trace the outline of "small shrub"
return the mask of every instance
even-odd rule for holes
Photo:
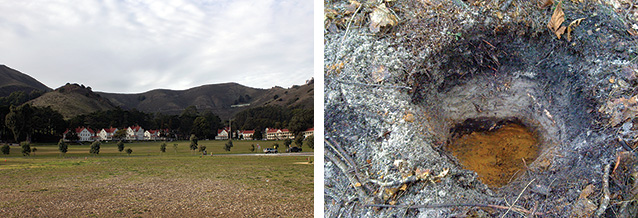
[[[20,143],[22,148],[22,152],[23,156],[30,156],[31,150],[30,143],[29,143],[25,141]]]
[[[128,148],[127,147],[126,152],[130,157],[130,154],[134,151],[130,148]]]
[[[0,148],[0,150],[1,150],[3,154],[8,155],[9,155],[10,151],[10,149],[9,145],[5,144]]]
[[[163,154],[164,153],[166,152],[166,148],[167,144],[166,143],[162,143],[160,146],[160,150]]]

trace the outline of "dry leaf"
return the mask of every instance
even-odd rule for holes
[[[346,15],[349,14],[355,13],[359,7],[362,5],[358,1],[352,0],[350,1],[350,5],[346,6],[346,10],[344,14]]]
[[[539,8],[545,8],[549,6],[553,5],[554,1],[552,0],[543,0],[545,1],[541,4],[539,4]]]
[[[381,27],[388,26],[388,25],[393,26],[398,24],[398,20],[396,16],[394,16],[392,12],[384,5],[386,4],[382,4],[378,6],[377,6],[370,15],[370,27],[369,27],[371,32],[375,33],[379,32]]]
[[[637,31],[633,29],[628,29],[627,32],[632,36],[638,36],[638,31]]]
[[[388,69],[385,66],[381,65],[377,65],[379,66],[374,66],[372,70],[373,71],[371,75],[374,80],[374,81],[379,83],[383,81],[390,76]]]
[[[574,27],[578,26],[582,20],[586,19],[585,18],[581,18],[573,21],[568,25],[566,36],[568,41],[571,41],[571,33]]]
[[[444,169],[443,171],[439,173],[440,174],[435,177],[442,178],[444,177],[448,174],[449,170],[449,169]]]
[[[592,183],[591,184],[587,186],[582,190],[578,200],[574,206],[572,210],[571,218],[572,217],[590,217],[597,208],[596,205],[590,200],[586,198],[594,192]]]
[[[407,184],[403,184],[400,188],[399,190],[404,191],[406,191],[408,187]]]
[[[561,26],[565,19],[565,16],[563,11],[561,7],[561,3],[559,2],[556,7],[550,20],[548,24],[548,28],[553,32],[555,33],[558,38],[559,39],[560,39],[562,34],[565,32],[566,28],[565,26]]]
[[[411,113],[407,113],[404,117],[405,121],[410,122],[414,122],[415,120],[415,116]]]
[[[362,185],[362,184],[358,182],[353,186],[357,187],[361,187]]]
[[[415,172],[416,175],[418,179],[424,179],[428,178],[429,174],[430,176],[431,171],[432,170],[420,168],[417,168]]]

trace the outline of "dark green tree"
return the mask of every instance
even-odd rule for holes
[[[295,137],[294,142],[297,146],[297,147],[301,148],[303,144],[303,140],[304,138],[303,134],[299,134]]]
[[[289,148],[292,143],[292,140],[288,138],[286,138],[283,143],[286,148]]]
[[[126,138],[127,134],[127,129],[119,129],[114,133],[113,138],[121,139],[120,140],[120,141]],[[121,149],[120,152],[122,151]]]
[[[122,140],[121,140],[119,141],[118,141],[117,145],[116,143],[119,152],[122,152],[124,149],[124,144]]]
[[[250,151],[253,152],[255,151],[255,146],[256,145],[252,144],[251,145]]]
[[[3,154],[8,155],[9,155],[10,151],[10,146],[6,144],[4,144],[1,148],[0,146],[0,150],[1,150]]]
[[[130,155],[130,154],[134,151],[130,148],[128,148],[127,147],[126,152],[128,155],[129,157]]]
[[[164,153],[166,152],[166,148],[167,144],[166,143],[162,143],[160,146],[160,150],[163,154]]]
[[[31,151],[30,143],[26,141],[22,142],[20,144],[22,148],[22,152],[23,156],[29,156]]]
[[[233,144],[232,140],[230,140],[225,144],[224,149],[224,150],[229,151],[230,151],[233,146]]]
[[[32,110],[31,106],[29,104],[25,104],[17,107],[13,106],[10,107],[10,112],[6,115],[5,120],[5,126],[11,130],[14,136],[14,140],[17,142],[22,134],[26,133],[27,142],[29,141],[31,136],[32,128],[31,124]]]
[[[314,111],[311,109],[296,109],[292,111],[293,115],[288,124],[288,129],[295,135],[297,135],[301,133],[309,128],[313,127],[314,117]]]
[[[34,155],[35,157],[37,149],[38,148],[34,147],[30,149],[32,150],[31,151]]]
[[[63,139],[60,139],[58,143],[58,149],[61,153],[61,155],[65,155],[66,154],[68,150],[68,146],[64,141]]]
[[[90,154],[98,155],[100,151],[101,143],[98,141],[94,141],[90,146]]]
[[[262,140],[263,138],[263,134],[261,129],[260,128],[256,128],[258,129],[255,129],[255,131],[253,135],[253,138],[256,140]]]
[[[304,141],[304,146],[305,144],[307,148],[308,147],[312,149],[314,149],[314,135],[309,135]]]
[[[198,139],[195,134],[191,134],[190,139],[190,149],[191,151],[195,151],[198,147]]]
[[[199,147],[199,152],[203,154],[201,155],[205,155],[206,153],[206,148],[208,148],[204,145],[200,146]]]
[[[192,129],[193,134],[202,138],[208,138],[211,134],[212,130],[210,124],[206,118],[202,116],[196,118],[193,122]]]
[[[78,141],[79,139],[79,137],[75,131],[71,130],[69,130],[65,135],[65,139],[70,141],[71,142]]]

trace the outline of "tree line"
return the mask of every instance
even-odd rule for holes
[[[82,126],[97,130],[113,127],[120,128],[137,125],[141,126],[146,129],[153,129],[168,130],[163,137],[181,140],[188,140],[192,134],[202,139],[213,139],[217,134],[217,130],[229,125],[228,120],[222,121],[219,116],[209,111],[198,111],[194,105],[186,108],[178,115],[170,115],[158,113],[146,113],[135,109],[129,110],[118,108],[113,110],[101,111],[74,117],[66,121],[60,113],[48,107],[36,107],[25,103],[42,95],[42,91],[35,91],[28,95],[23,92],[17,91],[6,97],[0,97],[0,141],[7,141],[18,142],[23,141],[46,142],[56,142],[62,137],[62,133],[67,129],[72,129]],[[233,130],[256,130],[255,136],[266,135],[260,131],[266,128],[287,128],[297,135],[309,128],[313,127],[313,109],[287,108],[279,106],[263,106],[255,108],[248,109],[237,114],[231,119]]]

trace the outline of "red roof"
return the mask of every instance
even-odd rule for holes
[[[269,129],[268,128],[267,133],[275,133],[280,129]]]
[[[130,127],[133,131],[137,131],[136,132],[140,130],[141,127],[138,125]]]
[[[306,131],[306,132],[310,131],[314,131],[314,128],[310,128],[304,131]]]
[[[78,133],[82,132],[84,129],[88,129],[86,130],[92,134],[96,134],[95,133],[92,129],[84,127],[79,127],[75,129],[75,132]]]
[[[112,128],[104,129],[107,133],[113,133],[118,129],[116,128],[110,127]]]
[[[245,130],[241,133],[244,134],[254,134],[255,131],[253,130]]]
[[[282,132],[289,132],[289,130],[287,129],[281,129]]]

